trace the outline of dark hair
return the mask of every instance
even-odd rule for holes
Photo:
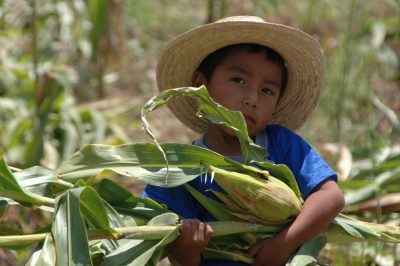
[[[205,77],[208,82],[210,80],[216,67],[222,63],[228,56],[234,53],[240,52],[251,53],[258,53],[263,52],[268,60],[276,64],[280,69],[282,76],[280,92],[280,98],[284,92],[287,85],[288,78],[288,74],[286,66],[284,61],[281,55],[274,50],[268,47],[256,44],[248,43],[243,43],[241,44],[235,44],[223,47],[215,51],[207,56],[200,64],[196,71],[201,72]]]

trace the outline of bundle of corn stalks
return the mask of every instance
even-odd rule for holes
[[[0,194],[1,210],[4,214],[8,206],[18,204],[31,208],[38,208],[53,214],[53,222],[47,227],[41,228],[37,234],[15,234],[10,229],[8,235],[0,236],[0,247],[15,249],[39,243],[26,265],[154,265],[168,255],[168,245],[178,237],[181,217],[169,211],[167,206],[161,205],[151,199],[137,197],[106,177],[116,173],[138,179],[153,185],[170,187],[184,184],[192,194],[218,221],[212,223],[214,233],[203,257],[231,259],[251,263],[253,259],[246,255],[247,248],[258,239],[274,236],[300,212],[302,203],[300,192],[292,173],[286,166],[263,161],[266,157],[265,150],[255,145],[248,136],[241,113],[231,112],[215,104],[209,97],[205,87],[175,89],[163,92],[148,102],[142,112],[144,128],[151,134],[145,116],[148,112],[153,111],[172,98],[184,95],[194,96],[198,101],[201,115],[216,123],[224,123],[235,131],[241,143],[245,163],[252,162],[252,166],[235,162],[214,152],[190,145],[178,144],[129,144],[120,146],[88,145],[68,159],[55,171],[38,167],[21,170],[9,167],[3,157],[0,161]],[[352,219],[340,214],[325,232],[302,247],[291,261],[291,265],[306,265],[317,262],[318,254],[326,242],[382,241],[400,243],[400,227],[368,223]],[[186,182],[207,174],[224,189],[225,193],[214,192],[222,202],[208,198],[189,186]]]

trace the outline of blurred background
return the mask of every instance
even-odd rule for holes
[[[400,0],[394,0],[208,0],[128,0],[0,0],[0,153],[6,157],[8,164],[20,168],[40,165],[54,169],[66,158],[86,144],[99,143],[114,145],[136,142],[152,142],[143,132],[140,123],[140,111],[143,104],[157,93],[155,71],[158,56],[167,42],[172,38],[194,27],[232,15],[257,15],[268,21],[286,24],[303,30],[319,41],[324,51],[326,68],[325,83],[318,107],[309,122],[298,132],[316,148],[339,174],[343,190],[372,185],[379,174],[391,172],[400,180],[397,168],[400,163]],[[183,126],[165,107],[149,116],[149,121],[159,142],[190,143],[196,134]],[[347,255],[336,258],[328,250],[326,256],[328,260],[344,263],[339,265],[357,265],[395,263],[399,262],[397,245],[372,247],[364,245],[361,254],[352,255],[352,249],[345,247]],[[24,212],[19,210],[2,218],[0,223],[22,228],[27,227],[34,228],[36,224],[45,223],[46,217],[38,212]],[[368,219],[398,223],[399,219],[400,201],[397,196],[386,216],[380,200],[378,213],[367,214],[364,209],[361,215]],[[0,249],[0,265],[21,264],[29,250],[14,252]],[[386,186],[375,184],[378,193],[368,199],[395,194],[400,188],[392,183]],[[136,193],[140,193],[141,187],[126,179],[122,181]]]

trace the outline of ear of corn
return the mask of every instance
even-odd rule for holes
[[[301,201],[296,195],[291,188],[281,181],[270,176],[265,179],[249,176],[245,174],[236,172],[228,171],[211,166],[207,166],[212,175],[214,180],[222,187],[226,194],[214,191],[215,195],[229,208],[232,214],[244,220],[266,224],[279,224],[286,223],[292,219],[300,212],[302,205]]]

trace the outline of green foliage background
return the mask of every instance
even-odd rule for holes
[[[135,0],[128,1],[118,0],[0,0],[0,154],[4,153],[10,165],[23,168],[38,165],[53,168],[85,144],[94,143],[117,144],[145,141],[150,141],[141,130],[140,119],[140,109],[144,102],[157,92],[154,77],[157,58],[165,44],[173,37],[196,26],[230,15],[257,15],[267,20],[299,28],[310,34],[320,42],[326,57],[325,84],[319,106],[306,126],[299,132],[322,153],[324,143],[332,142],[347,146],[355,159],[370,159],[370,166],[379,163],[375,156],[376,151],[399,145],[400,139],[400,2],[396,0],[283,0],[277,1],[251,0],[153,0],[149,1]],[[160,142],[179,142],[190,143],[196,134],[185,128],[165,109],[149,119]],[[26,221],[36,214],[38,224],[45,220],[38,213],[21,215]],[[324,154],[329,161],[336,167],[334,155]]]
[[[33,165],[47,160],[47,164],[54,165],[86,143],[101,142],[119,143],[145,139],[137,122],[138,110],[143,102],[157,92],[154,80],[157,57],[168,40],[191,28],[227,15],[258,15],[269,21],[287,24],[302,29],[316,38],[321,44],[326,56],[326,80],[320,104],[311,120],[301,131],[302,135],[315,145],[327,142],[336,142],[348,145],[356,156],[364,156],[376,149],[398,143],[400,128],[398,116],[400,106],[399,71],[399,44],[400,6],[398,1],[391,0],[377,1],[368,0],[334,1],[239,1],[229,0],[192,1],[188,0],[160,1],[102,1],[98,0],[82,1],[17,0],[0,2],[1,52],[1,71],[0,84],[2,128],[0,132],[0,149],[12,157],[12,162],[26,166]],[[162,140],[188,142],[195,134],[186,129],[167,112],[166,116],[154,121]],[[167,118],[171,123],[163,123]],[[55,156],[47,155],[52,152]]]

